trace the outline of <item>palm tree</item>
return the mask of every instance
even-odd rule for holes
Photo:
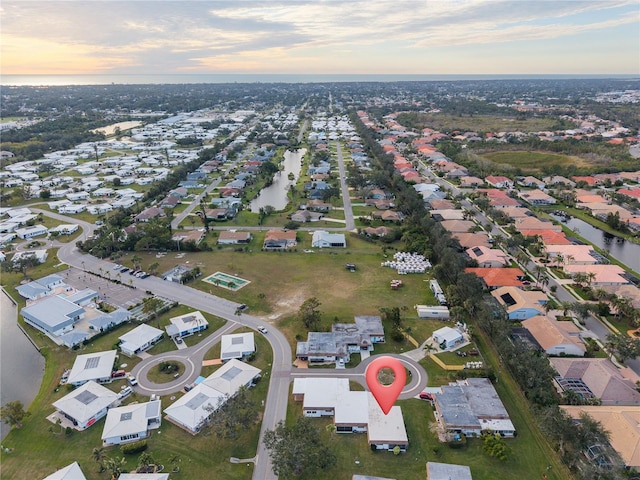
[[[100,472],[103,472],[105,469],[104,463],[107,458],[104,452],[104,447],[101,447],[97,448],[93,448],[91,458],[98,463],[100,468]]]
[[[336,424],[329,423],[325,428],[330,434],[330,438],[333,439],[333,437],[337,429],[338,428],[334,425]]]
[[[118,457],[114,458],[106,458],[104,463],[107,470],[111,471],[111,480],[117,480],[122,472],[123,468],[127,461],[125,457]]]
[[[142,259],[139,255],[135,254],[134,254],[131,259],[132,262],[135,270],[139,269],[139,265],[142,260]]]
[[[155,464],[155,461],[151,454],[147,452],[144,452],[139,456],[138,461],[138,470],[140,470],[142,474],[143,473],[147,473],[148,467]]]
[[[153,262],[149,267],[149,272],[153,274],[157,273],[157,270],[159,266],[159,263],[157,262]]]

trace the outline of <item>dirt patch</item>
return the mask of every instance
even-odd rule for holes
[[[297,313],[301,305],[308,297],[306,291],[301,289],[291,295],[277,299],[274,303],[273,308],[274,312],[267,316],[267,320],[276,320],[284,316],[289,316]]]

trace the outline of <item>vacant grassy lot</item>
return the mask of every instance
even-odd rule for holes
[[[581,166],[587,165],[585,161],[579,157],[543,152],[513,151],[502,151],[498,152],[488,153],[481,155],[481,156],[495,163],[509,165],[515,168],[519,168],[524,171],[536,172],[545,167],[549,167],[555,165],[566,166],[570,165]]]
[[[487,115],[473,116],[457,116],[440,113],[428,114],[417,114],[417,124],[418,128],[424,128],[426,127],[445,132],[450,132],[455,130],[481,132],[499,132],[504,131],[508,132],[512,131],[533,132],[544,130],[553,130],[553,126],[557,123],[557,119],[551,118],[529,118],[521,120],[514,118]],[[402,114],[397,120],[402,124]]]

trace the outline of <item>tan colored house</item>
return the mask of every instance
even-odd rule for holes
[[[510,320],[524,320],[539,315],[544,315],[545,311],[544,306],[549,301],[547,296],[543,291],[529,290],[523,290],[515,286],[503,286],[492,291],[491,294],[506,311]]]
[[[549,355],[559,355],[584,356],[586,353],[586,348],[580,335],[580,330],[572,321],[557,321],[552,319],[545,315],[537,315],[521,322],[523,327],[528,330],[543,350]]]
[[[263,248],[268,250],[279,249],[284,249],[293,247],[297,245],[296,231],[292,230],[287,231],[279,230],[270,230],[266,232]]]
[[[429,212],[432,218],[439,220],[465,220],[465,211],[458,209],[439,209],[437,210],[432,210]]]
[[[520,218],[525,218],[534,215],[528,208],[521,207],[507,206],[504,207],[496,207],[496,209],[500,211],[509,218],[513,219]]]
[[[487,233],[483,232],[476,232],[472,233],[454,233],[451,237],[455,238],[463,249],[466,249],[474,247],[481,246],[488,248],[491,246]]]
[[[446,230],[451,233],[468,233],[472,229],[477,226],[474,222],[467,220],[446,220],[441,222],[442,227]]]
[[[534,230],[550,230],[560,232],[562,231],[562,227],[560,225],[556,225],[549,221],[542,221],[535,217],[525,217],[521,218],[515,218],[515,226],[516,230],[520,231],[527,230],[527,231]]]
[[[593,419],[601,424],[604,430],[610,432],[610,443],[613,449],[617,451],[627,467],[638,469],[640,468],[640,407],[628,406],[574,406],[562,405],[561,408],[574,419],[579,419],[582,413],[586,413]]]
[[[479,267],[485,268],[490,267],[503,267],[509,263],[509,256],[500,249],[493,249],[482,246],[477,246],[466,249],[466,254],[472,259],[477,261]]]
[[[545,250],[553,261],[559,264],[568,265],[590,265],[595,264],[599,261],[591,255],[594,253],[593,247],[589,245],[545,245]]]
[[[564,265],[563,270],[571,275],[578,273],[594,274],[594,277],[591,282],[591,286],[619,285],[630,284],[629,280],[623,276],[625,273],[624,269],[616,265]]]
[[[205,236],[204,230],[192,230],[186,231],[182,230],[184,231],[179,231],[175,233],[172,237],[172,241],[181,243],[186,242],[193,241],[197,246]]]
[[[572,389],[585,398],[597,398],[601,400],[602,405],[632,405],[636,406],[640,405],[640,394],[636,388],[636,382],[640,381],[640,377],[628,368],[619,369],[607,358],[586,358],[582,359],[558,357],[553,357],[549,359],[559,375],[555,382],[563,390]]]
[[[534,190],[520,191],[519,197],[528,203],[532,205],[552,205],[556,204],[556,199],[541,190],[536,189]]]

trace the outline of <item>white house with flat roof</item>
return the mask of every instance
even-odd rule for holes
[[[92,381],[90,381],[53,403],[53,405],[58,413],[73,423],[78,430],[83,430],[89,427],[106,415],[109,408],[115,405],[119,400],[118,395],[114,392]]]
[[[48,234],[48,229],[42,225],[34,225],[30,226],[16,229],[15,232],[19,238],[24,239],[29,239],[37,236],[44,235]]]
[[[161,401],[159,399],[144,403],[136,403],[125,406],[109,409],[101,437],[104,446],[117,445],[131,442],[146,438],[149,436],[151,429],[158,429],[161,425]]]
[[[166,326],[165,329],[167,333],[170,337],[183,337],[204,330],[208,327],[208,322],[200,311],[195,311],[193,312],[170,318],[171,325]]]
[[[97,352],[88,354],[78,355],[69,374],[68,381],[69,384],[79,386],[89,381],[104,382],[110,381],[116,357],[117,350],[111,350],[109,351]]]
[[[52,474],[44,478],[43,480],[87,480],[77,462],[73,462],[73,463],[63,468],[58,470]]]
[[[43,299],[31,305],[21,309],[21,314],[26,322],[35,328],[45,333],[58,336],[70,331],[73,327],[74,323],[84,318],[85,310],[80,306],[64,298],[55,295]]]
[[[122,352],[127,355],[132,356],[148,349],[163,337],[163,332],[161,330],[146,324],[141,324],[132,330],[119,337],[120,342],[119,346]]]
[[[368,411],[368,427],[367,432],[369,446],[375,446],[377,450],[384,450],[393,451],[396,446],[400,448],[400,451],[405,452],[408,446],[408,438],[404,423],[402,411],[400,406],[393,406],[387,415],[384,414],[374,397],[369,392]]]
[[[234,396],[242,386],[250,386],[260,373],[259,369],[237,360],[232,359],[163,411],[168,420],[193,434],[198,433],[202,426],[212,413],[212,409],[216,408],[228,398]]]
[[[426,466],[427,472],[427,480],[473,480],[472,478],[471,471],[469,466],[461,465],[432,462],[427,462]]]
[[[396,446],[400,447],[401,451],[405,451],[408,445],[408,440],[402,414],[401,407],[393,406],[388,415],[384,414],[376,401],[369,392],[359,391],[350,391],[349,380],[345,378],[329,377],[325,378],[309,377],[298,377],[294,379],[293,392],[294,400],[302,403],[303,414],[308,417],[315,417],[332,416],[338,433],[360,433],[367,432],[369,445],[373,445],[378,449],[393,450]]]
[[[221,339],[221,360],[226,361],[232,359],[241,359],[254,353],[256,349],[255,344],[254,336],[253,332],[249,332],[243,333],[223,335]]]

